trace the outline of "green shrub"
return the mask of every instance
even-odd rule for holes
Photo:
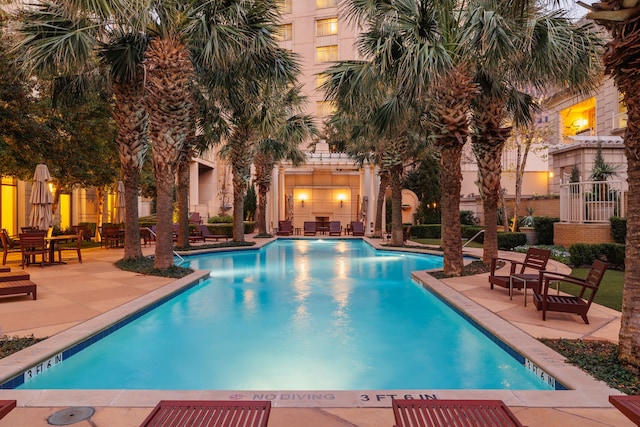
[[[208,219],[208,223],[210,224],[221,223],[233,223],[233,216],[231,215],[224,215],[222,216],[215,216]]]
[[[538,244],[545,245],[553,245],[554,237],[554,223],[559,222],[559,218],[546,217],[542,217],[536,216],[534,219],[534,227],[537,233]]]
[[[581,243],[577,243],[569,246],[570,260],[571,265],[576,267],[589,266],[592,264],[593,260],[598,258],[598,254],[596,249],[596,245],[587,244]]]
[[[626,242],[627,223],[626,218],[615,217],[611,217],[610,220],[612,237],[615,242],[621,244],[625,244]]]
[[[470,210],[464,210],[460,211],[460,223],[464,225],[476,225],[479,223],[479,219],[476,217],[474,212]]]
[[[416,238],[421,239],[437,239],[441,238],[441,224],[419,224],[417,225],[413,225],[411,229],[411,235]]]
[[[606,260],[613,268],[621,270],[625,270],[625,250],[626,248],[624,244],[614,243],[604,243],[597,245],[600,253],[604,256]]]
[[[511,250],[516,247],[526,244],[526,235],[522,233],[513,232],[507,232],[503,233],[498,233],[497,239],[498,243],[498,248],[502,250]]]

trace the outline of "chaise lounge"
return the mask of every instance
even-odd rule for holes
[[[331,221],[329,224],[329,235],[332,236],[340,236],[342,233],[342,228],[340,222],[341,221]]]
[[[522,425],[509,408],[500,400],[420,400],[416,399],[402,400],[394,399],[392,404],[395,420],[395,427],[447,427],[454,426],[495,427],[522,427]]]
[[[303,226],[304,228],[304,235],[311,235],[315,236],[317,232],[317,225],[315,221],[306,221]]]
[[[162,400],[158,404],[141,425],[141,427],[204,426],[235,427],[267,427],[271,406],[271,401],[198,401]]]
[[[17,401],[15,400],[0,400],[0,419],[4,417],[5,416],[16,407]]]
[[[293,230],[291,221],[289,220],[282,220],[284,221],[279,221],[279,225],[277,234],[280,235],[284,236],[288,236],[293,234]]]
[[[352,221],[351,223],[351,227],[352,235],[355,236],[364,236],[365,233],[364,226],[363,222],[359,221]]]
[[[214,234],[210,232],[208,227],[206,225],[202,224],[197,224],[196,229],[202,239],[205,243],[207,239],[212,239],[216,241],[217,241],[222,238],[224,238],[227,242],[229,237],[225,234]]]

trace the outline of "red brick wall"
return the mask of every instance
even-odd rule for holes
[[[554,244],[566,247],[568,247],[575,243],[597,244],[598,243],[614,243],[611,233],[611,227],[609,223],[588,224],[568,223],[554,223]]]

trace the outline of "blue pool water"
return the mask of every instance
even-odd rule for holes
[[[279,240],[258,251],[229,252],[195,257],[189,260],[191,268],[211,270],[211,277],[23,384],[20,389],[177,389],[252,390],[381,390],[408,389],[549,389],[512,356],[428,291],[410,279],[410,271],[441,267],[442,259],[438,257],[377,251],[362,241]]]

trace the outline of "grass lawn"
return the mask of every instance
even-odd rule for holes
[[[620,311],[621,311],[624,274],[622,271],[608,269],[605,274],[594,300],[595,303]],[[561,283],[560,289],[565,292],[575,295],[579,293],[580,288],[574,285],[565,283]],[[572,270],[571,274],[577,277],[585,278],[589,270],[588,268],[577,268]]]

